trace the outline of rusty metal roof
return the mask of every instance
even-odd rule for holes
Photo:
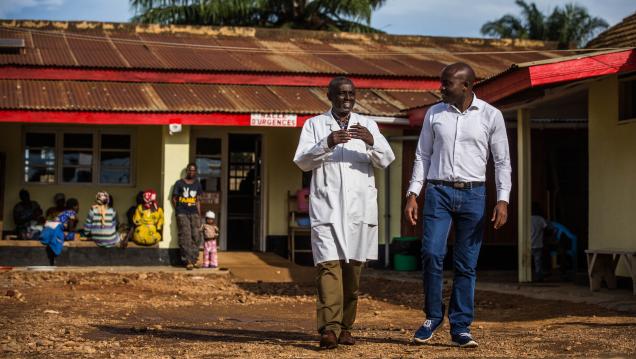
[[[597,36],[597,37],[589,42],[586,46],[588,48],[621,48],[636,47],[636,13],[633,14],[625,18],[619,23],[611,27]]]
[[[0,54],[0,65],[126,69],[177,71],[298,73],[309,74],[343,74],[384,77],[420,77],[437,78],[442,67],[446,64],[457,61],[465,61],[475,68],[478,77],[483,78],[502,71],[514,63],[540,60],[558,57],[554,44],[529,40],[459,38],[343,33],[277,29],[143,25],[121,23],[0,20],[0,38],[25,39],[25,48],[21,54]]]
[[[317,114],[326,111],[330,105],[326,98],[326,89],[317,87],[271,86],[198,84],[134,83],[79,81],[13,80],[0,80],[0,109],[12,110],[87,111],[123,112],[198,113],[222,112],[233,113],[248,113],[261,112],[274,113]],[[355,112],[377,116],[406,117],[401,110],[411,107],[415,104],[428,104],[436,102],[438,98],[435,92],[362,89],[358,89]]]

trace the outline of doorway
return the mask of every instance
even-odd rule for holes
[[[261,135],[247,134],[230,134],[229,139],[227,195],[228,200],[227,207],[227,250],[246,251],[259,250],[259,244],[261,229],[261,190],[262,186],[261,175]]]

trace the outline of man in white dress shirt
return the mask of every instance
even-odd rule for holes
[[[377,259],[378,243],[378,226],[377,191],[375,184],[373,167],[386,168],[395,157],[388,143],[379,131],[377,124],[369,118],[352,112],[355,102],[355,86],[349,78],[337,77],[330,82],[327,96],[333,107],[324,114],[311,118],[304,123],[294,161],[303,171],[312,171],[310,190],[311,243],[314,262],[317,268],[317,329],[321,335],[320,347],[334,349],[338,344],[353,345],[355,341],[350,332],[356,316],[358,289],[362,264],[368,260]]]
[[[453,223],[455,230],[455,242],[453,250],[454,276],[448,315],[453,343],[461,347],[477,347],[477,342],[471,337],[470,326],[473,320],[476,267],[483,235],[486,194],[485,190],[486,170],[490,150],[494,159],[497,200],[491,219],[496,230],[507,222],[507,210],[511,188],[511,169],[508,143],[504,120],[500,111],[476,97],[472,91],[475,75],[473,69],[465,63],[454,63],[444,68],[441,75],[441,93],[443,102],[432,106],[426,113],[419,140],[405,208],[405,217],[414,226],[418,218],[418,207],[416,199],[426,183],[423,216],[422,258],[426,321],[415,333],[413,341],[417,343],[426,343],[442,323],[445,309],[442,296],[443,280],[443,263],[446,252],[447,237]]]

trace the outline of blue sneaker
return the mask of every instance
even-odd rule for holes
[[[469,333],[461,333],[457,334],[451,334],[452,343],[462,348],[474,348],[478,346],[478,343],[473,339],[471,334]]]
[[[443,319],[434,321],[430,320],[426,320],[420,328],[416,331],[412,340],[415,344],[423,344],[432,338],[434,332],[442,325]]]

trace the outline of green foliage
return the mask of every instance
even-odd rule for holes
[[[132,18],[133,22],[146,23],[201,25],[232,26],[247,26],[339,31],[362,32],[382,32],[369,26],[372,12],[383,5],[386,0],[129,0],[136,15]]]
[[[559,48],[567,48],[583,45],[599,32],[605,29],[610,25],[604,20],[597,17],[592,17],[584,7],[571,3],[561,7],[555,7],[549,17],[543,14],[534,3],[527,3],[523,0],[514,1],[521,9],[521,17],[508,14],[496,20],[485,23],[481,29],[481,33],[488,36],[503,38],[512,38],[557,41]]]

